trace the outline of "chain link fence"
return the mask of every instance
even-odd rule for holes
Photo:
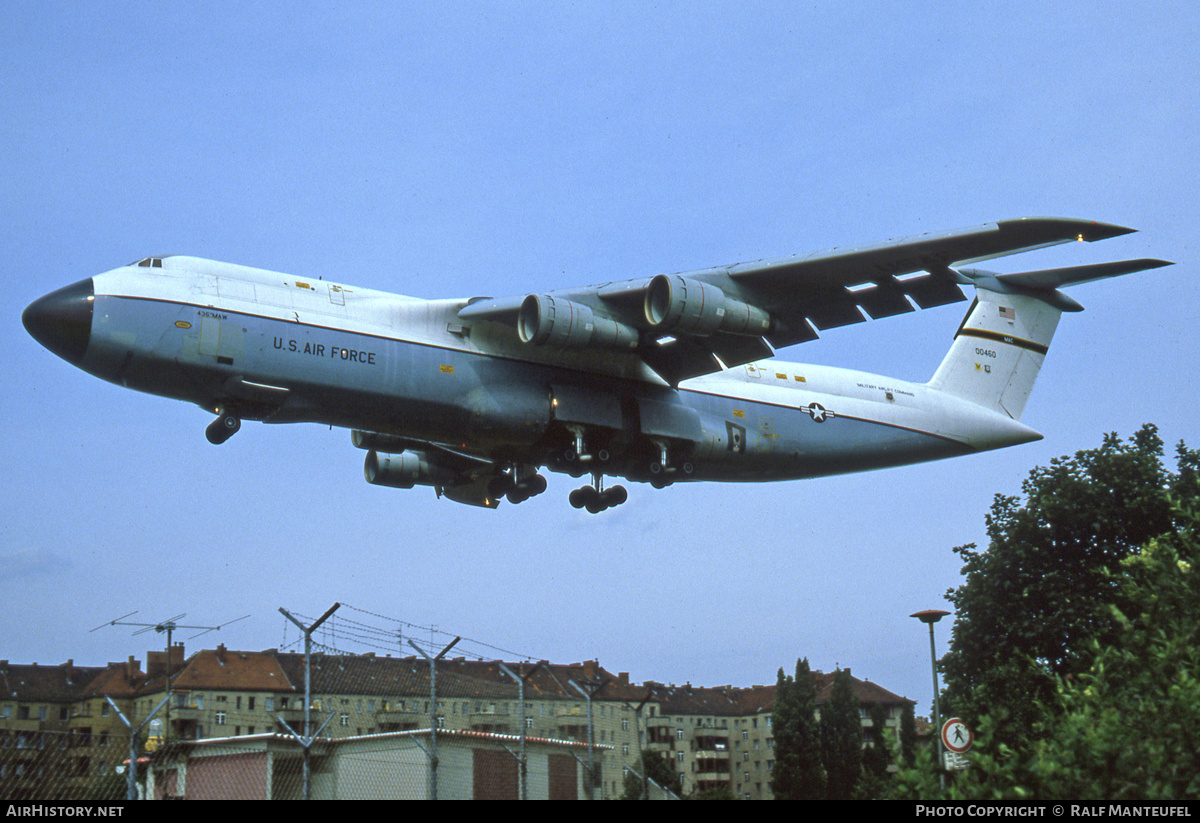
[[[135,731],[136,796],[153,799],[595,799],[619,795],[625,759],[637,750],[637,721],[620,691],[622,683],[593,664],[552,665],[545,662],[501,662],[495,658],[519,656],[456,637],[447,644],[432,631],[424,642],[373,615],[369,621],[329,620],[315,639],[308,633],[278,649],[250,652],[218,648],[196,652],[157,679],[149,672],[125,694],[92,693],[75,702],[29,719],[6,715],[7,728],[0,729],[0,795],[12,800],[118,801],[127,797],[131,725]],[[373,645],[411,654],[360,650]],[[607,688],[603,702],[591,698],[599,688]]]

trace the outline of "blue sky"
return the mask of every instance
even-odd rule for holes
[[[925,3],[709,3],[169,4],[10,3],[0,35],[0,211],[7,322],[0,323],[5,403],[16,421],[2,447],[7,468],[0,542],[0,655],[15,661],[102,663],[144,653],[158,638],[100,624],[131,611],[150,622],[184,613],[199,626],[250,617],[188,645],[261,649],[296,640],[278,607],[316,617],[336,601],[561,663],[593,658],[634,678],[713,685],[767,683],[802,655],[818,670],[843,666],[929,708],[928,637],[908,613],[941,606],[960,575],[952,546],[984,540],[984,516],[995,493],[1016,493],[1030,468],[1153,421],[1168,444],[1197,441],[1193,368],[1198,346],[1194,268],[1199,13],[1191,3]],[[422,297],[501,296],[760,259],[1035,214],[1077,217],[1129,225],[1140,233],[1094,245],[1070,245],[996,263],[1001,272],[1146,256],[1175,260],[1177,266],[1074,288],[1086,312],[1064,318],[1023,421],[1047,435],[1037,444],[925,466],[779,485],[633,486],[627,505],[593,517],[566,504],[573,479],[553,475],[546,495],[488,512],[435,500],[433,491],[368,487],[346,431],[252,423],[219,449],[204,440],[205,411],[98,382],[40,348],[21,328],[19,312],[40,294],[150,254],[190,254]],[[782,357],[925,381],[947,350],[963,305],[830,331]]]

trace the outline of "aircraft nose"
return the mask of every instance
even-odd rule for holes
[[[88,346],[92,325],[94,294],[93,280],[89,278],[46,295],[32,302],[22,314],[22,322],[28,332],[43,346],[74,365],[78,365],[82,361]]]

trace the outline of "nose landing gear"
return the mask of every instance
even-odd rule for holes
[[[218,445],[224,443],[240,429],[241,420],[236,416],[221,409],[218,417],[206,429],[206,437],[211,444]]]

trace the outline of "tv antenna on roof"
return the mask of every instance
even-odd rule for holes
[[[187,613],[182,613],[159,623],[146,623],[126,621],[126,619],[138,613],[136,610],[94,628],[91,632],[107,626],[133,626],[140,627],[133,635],[139,635],[153,630],[158,633],[167,633],[166,652],[166,675],[165,690],[167,697],[165,711],[165,727],[169,736],[170,732],[170,703],[172,671],[172,635],[176,629],[199,629],[197,633],[187,639],[191,639],[247,618],[249,614],[216,626],[200,626],[180,625],[177,621],[185,617]],[[149,671],[149,660],[147,667]]]

